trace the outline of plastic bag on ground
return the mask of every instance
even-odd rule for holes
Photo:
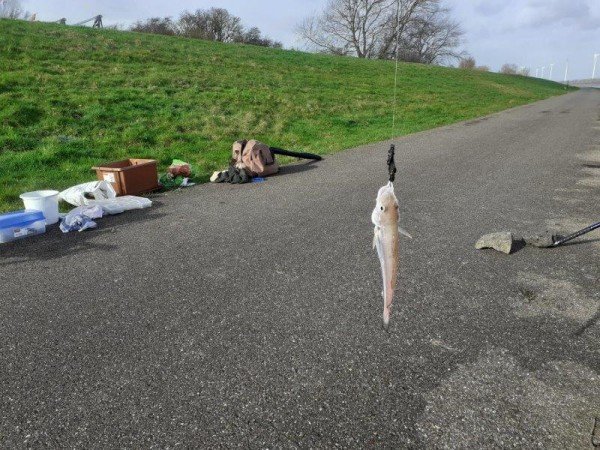
[[[116,197],[116,193],[111,184],[106,181],[95,181],[93,182],[85,183],[74,186],[62,191],[59,195],[60,199],[75,206],[81,206],[89,204],[90,198],[98,200],[112,199]]]
[[[120,196],[112,199],[96,200],[88,200],[88,205],[99,206],[103,209],[106,214],[118,214],[128,210],[139,209],[143,209],[152,206],[152,200],[143,197],[133,196]]]
[[[102,218],[104,212],[100,206],[81,206],[76,208],[75,208],[66,215],[62,220],[60,224],[60,228],[63,233],[67,233],[71,231],[78,231],[80,232],[89,229],[96,228],[97,224],[92,219]]]

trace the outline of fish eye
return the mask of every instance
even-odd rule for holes
[[[382,212],[384,209],[384,207],[382,206],[380,208]]]

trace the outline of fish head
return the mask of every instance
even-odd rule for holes
[[[399,215],[399,207],[397,199],[395,195],[393,186],[391,182],[379,189],[376,201],[376,205],[372,214],[372,222],[377,226],[387,226],[392,225],[397,226]]]

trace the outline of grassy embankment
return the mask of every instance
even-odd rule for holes
[[[90,166],[127,157],[155,157],[163,170],[174,157],[192,162],[199,170],[199,180],[204,182],[212,171],[227,165],[231,143],[238,138],[256,138],[275,146],[324,154],[390,137],[393,66],[392,62],[363,60],[177,38],[38,23],[0,20],[0,212],[20,207],[18,193],[41,188],[63,189],[76,183],[94,179]],[[487,114],[566,92],[561,85],[544,80],[413,64],[400,65],[397,134],[401,135]]]

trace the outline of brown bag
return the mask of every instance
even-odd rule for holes
[[[256,140],[248,141],[236,141],[233,145],[232,155],[235,162],[235,167],[239,169],[245,169],[253,177],[260,176],[266,176],[274,174],[279,171],[279,166],[269,146]]]

